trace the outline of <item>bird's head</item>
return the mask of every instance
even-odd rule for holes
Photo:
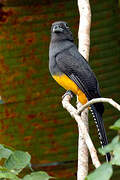
[[[63,21],[56,21],[58,22],[54,22],[51,27],[51,31],[52,39],[57,40],[68,40],[73,41],[73,39],[72,32],[71,32],[69,27],[67,23]]]

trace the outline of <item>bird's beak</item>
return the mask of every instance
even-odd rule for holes
[[[63,28],[58,25],[54,25],[53,30],[53,32],[58,33],[56,32],[60,33],[58,32],[63,32],[65,30]]]

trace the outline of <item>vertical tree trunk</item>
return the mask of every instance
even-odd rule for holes
[[[80,15],[79,25],[78,38],[78,49],[79,51],[86,60],[90,59],[89,58],[90,39],[90,35],[91,17],[91,11],[90,7],[89,0],[78,0],[78,7]],[[88,173],[88,151],[87,146],[83,137],[83,135],[79,125],[78,123],[79,138],[78,143],[78,167],[77,176],[77,180],[84,180]],[[87,128],[88,130],[88,110],[86,109],[82,112],[81,117],[82,121],[83,121]],[[77,106],[78,109],[80,105],[81,107],[81,105],[78,101]]]

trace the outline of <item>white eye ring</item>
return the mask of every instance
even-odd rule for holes
[[[69,28],[68,24],[65,24],[66,28],[69,29]]]

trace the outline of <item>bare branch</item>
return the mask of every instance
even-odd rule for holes
[[[89,0],[78,0],[78,7],[80,15],[79,25],[78,36],[78,49],[79,51],[86,60],[88,61],[89,57],[90,41],[90,36],[91,18],[91,12]],[[88,173],[88,150],[80,127],[78,123],[79,138],[78,141],[78,162],[77,179],[80,180],[84,180]],[[81,113],[81,120],[83,121],[86,128],[87,130],[88,128],[88,111],[87,109]],[[80,105],[81,106],[80,102],[77,103],[77,109]]]
[[[91,10],[89,0],[78,0],[78,7],[80,15],[80,21],[79,26],[78,37],[79,41],[78,48],[79,51],[83,56],[87,61],[89,59],[89,55],[90,43],[90,35],[91,19]]]
[[[79,180],[81,180],[85,179],[86,175],[87,177],[88,171],[88,149],[85,139],[83,132],[85,130],[84,127],[82,128],[79,123],[78,121],[78,134],[79,132],[78,141],[78,163],[77,178]],[[84,125],[88,132],[89,127],[88,129],[88,109],[85,109],[81,114],[80,119],[81,117],[80,121],[84,123]],[[78,96],[77,98],[77,109],[79,109],[82,105],[78,100]]]
[[[81,117],[78,115],[77,111],[78,110],[74,108],[70,103],[71,97],[68,95],[67,95],[63,98],[62,102],[63,106],[70,114],[76,121],[78,125],[79,129],[78,127],[79,131],[79,134],[82,134],[83,139],[88,148],[92,159],[93,164],[97,169],[100,165],[100,163],[97,156],[96,150],[88,133],[88,131]],[[83,167],[81,171],[80,169],[81,173],[81,177],[84,172],[85,174],[84,170],[85,171]],[[81,146],[79,146],[80,149],[78,150],[81,150]],[[80,163],[82,162],[82,164],[84,160],[84,158],[83,161],[79,161],[81,162]],[[83,152],[83,157],[84,157],[85,152],[84,154]]]
[[[119,112],[120,110],[120,105],[113,100],[114,99],[108,98],[97,98],[93,99],[89,101],[84,105],[81,106],[77,111],[78,114],[85,110],[87,108],[91,105],[95,103],[103,102],[111,104],[111,105],[117,109],[118,109]]]
[[[85,104],[85,105],[80,106],[82,105],[79,102],[79,108],[77,109],[73,107],[70,103],[71,97],[68,95],[67,95],[63,98],[62,102],[63,106],[70,114],[76,121],[78,125],[79,135],[81,135],[83,139],[82,138],[82,142],[79,141],[80,144],[79,143],[78,149],[79,147],[78,151],[81,151],[81,144],[80,146],[81,143],[84,147],[84,142],[87,146],[89,150],[93,164],[97,169],[100,165],[101,165],[97,156],[97,153],[95,148],[90,137],[88,131],[88,127],[84,124],[86,123],[79,114],[80,113],[83,111],[85,113],[87,113],[88,112],[84,110],[87,108],[92,104],[102,102],[108,103],[112,105],[114,107],[120,111],[120,105],[113,100],[109,98],[99,98],[93,99]],[[79,161],[79,158],[78,161],[78,166],[83,167],[81,163],[81,162],[83,163],[84,161],[84,154],[86,154],[84,148],[83,157],[82,161]],[[81,176],[84,176],[85,170],[85,168],[83,168],[79,171],[81,172]]]

